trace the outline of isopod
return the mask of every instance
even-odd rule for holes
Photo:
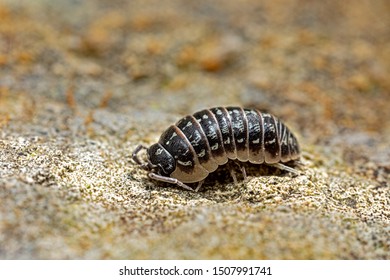
[[[149,171],[148,176],[152,179],[178,185],[188,190],[194,190],[185,183],[198,183],[195,191],[199,190],[206,177],[220,166],[226,164],[230,161],[241,162],[249,162],[253,164],[267,164],[294,173],[298,173],[294,168],[284,165],[286,162],[298,160],[300,156],[300,149],[297,139],[279,119],[268,113],[263,113],[255,109],[244,109],[240,107],[217,107],[209,109],[205,109],[183,118],[163,132],[158,142],[148,147],[141,145],[137,146],[132,155],[133,160],[143,168]],[[143,149],[147,151],[147,162],[142,163],[137,154]],[[233,171],[229,169],[236,184],[237,180]],[[246,177],[245,167],[241,167],[245,179]]]

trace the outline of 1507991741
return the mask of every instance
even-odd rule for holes
[[[255,267],[235,266],[228,266],[224,267],[213,267],[213,275],[248,275],[252,276],[257,275],[271,276],[272,275],[271,271],[271,267],[260,267],[253,266]]]

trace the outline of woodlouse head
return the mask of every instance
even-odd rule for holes
[[[168,176],[174,171],[176,166],[174,157],[165,149],[158,143],[156,143],[149,147],[147,151],[148,157],[148,161],[153,170],[156,170],[157,173],[161,175]]]
[[[148,171],[157,173],[164,176],[168,176],[174,171],[176,166],[175,161],[172,155],[167,151],[161,145],[157,143],[158,144],[154,144],[148,148],[142,145],[137,146],[135,150],[133,151],[132,156],[133,161],[144,169]],[[143,162],[139,159],[138,154],[143,149],[147,151],[147,161]]]

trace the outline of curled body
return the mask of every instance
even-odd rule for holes
[[[290,161],[299,160],[300,150],[297,139],[285,125],[277,118],[270,114],[261,112],[255,109],[247,109],[239,107],[216,107],[209,109],[205,109],[180,119],[177,123],[167,128],[162,134],[158,142],[148,148],[141,145],[137,147],[133,153],[133,158],[136,163],[141,165],[144,169],[149,170],[149,177],[157,180],[175,184],[188,189],[192,190],[186,183],[198,183],[197,191],[206,177],[220,166],[226,164],[230,161],[247,162],[254,164],[268,164],[292,172],[297,173],[294,169],[283,164]],[[148,159],[146,163],[141,163],[137,155],[142,148],[147,150]]]

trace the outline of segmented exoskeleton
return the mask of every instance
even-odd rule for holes
[[[240,107],[217,107],[200,111],[181,119],[174,125],[165,130],[157,143],[147,147],[140,145],[135,149],[132,156],[134,161],[145,169],[149,171],[148,176],[153,179],[178,185],[189,190],[194,190],[184,183],[199,183],[195,191],[199,189],[205,178],[219,166],[226,164],[230,160],[235,160],[241,162],[249,162],[255,164],[267,164],[297,174],[296,170],[283,164],[283,163],[299,159],[300,149],[296,138],[282,122],[271,114],[261,112],[255,109],[244,109]],[[146,149],[148,158],[146,163],[142,163],[137,156],[141,149]],[[237,182],[233,171],[231,172],[235,182]],[[242,172],[246,178],[245,170],[242,166]]]

